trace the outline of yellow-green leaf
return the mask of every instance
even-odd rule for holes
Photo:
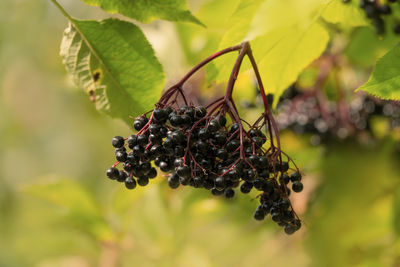
[[[242,42],[246,36],[249,31],[251,24],[251,20],[259,8],[263,1],[259,0],[242,0],[234,13],[230,16],[229,22],[230,28],[226,32],[222,38],[219,45],[219,50],[232,46],[236,45]],[[233,67],[235,60],[235,56],[230,55],[219,59],[215,61],[216,69],[218,73],[217,80],[223,80],[228,78],[231,71]],[[209,72],[213,71],[209,67]],[[247,68],[244,65],[243,68]],[[210,74],[211,76],[216,74]]]
[[[383,99],[400,100],[400,46],[396,46],[380,59],[377,63],[367,83],[366,83],[356,90],[362,90],[368,92],[368,93]]]
[[[185,21],[203,25],[197,18],[195,18],[187,8],[186,0],[154,0],[150,1],[146,0],[83,0],[87,5],[98,6],[104,10],[112,14],[115,13],[119,13],[127,17],[146,23],[156,19],[160,19],[172,21]]]
[[[322,26],[317,23],[313,23],[310,27],[304,28],[298,28],[294,27],[283,29],[278,29],[258,38],[253,41],[254,54],[259,63],[259,67],[264,84],[267,92],[275,94],[274,100],[276,104],[280,96],[286,88],[296,80],[301,71],[321,55],[325,49],[330,37],[327,32]]]
[[[341,0],[332,0],[327,6],[323,12],[322,17],[327,21],[331,23],[337,24],[338,23],[344,26],[349,27],[355,27],[368,25],[366,18],[361,9],[359,5],[358,1],[352,1],[345,3]]]
[[[257,1],[243,0],[231,18],[231,28],[227,30],[220,43],[220,49],[239,43],[244,40],[250,41],[257,62],[267,91],[276,95],[275,101],[278,101],[280,96],[285,89],[296,80],[301,71],[322,54],[329,40],[329,36],[325,28],[320,25],[319,21],[324,11],[332,0],[306,0],[302,1],[292,0],[283,1],[279,0]],[[216,61],[218,72],[217,81],[226,80],[233,66],[236,57],[232,54]],[[245,60],[241,70],[246,70],[251,66]]]

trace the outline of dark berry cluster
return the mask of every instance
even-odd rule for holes
[[[249,193],[253,188],[261,192],[260,199],[260,205],[253,216],[258,220],[262,220],[269,212],[278,224],[285,227],[285,232],[290,234],[300,228],[300,222],[296,217],[287,198],[291,191],[287,186],[291,180],[293,192],[301,192],[303,188],[300,172],[294,172],[289,176],[289,162],[273,162],[270,155],[263,147],[267,140],[266,136],[260,129],[254,128],[241,132],[242,125],[235,123],[228,123],[224,114],[208,114],[207,109],[201,106],[185,106],[175,109],[168,107],[154,109],[149,119],[143,115],[134,120],[134,128],[139,132],[126,138],[117,136],[112,139],[112,144],[115,149],[115,156],[118,163],[107,170],[107,176],[111,179],[125,183],[126,188],[131,189],[135,188],[137,184],[144,186],[148,184],[149,180],[157,176],[157,168],[167,174],[168,183],[171,188],[176,188],[181,185],[210,190],[213,195],[222,195],[228,198],[234,197],[236,188],[240,187],[240,192]],[[122,169],[118,170],[116,166],[122,162]],[[280,176],[276,177],[277,172]]]
[[[260,198],[260,204],[257,208],[254,214],[254,218],[257,220],[263,220],[267,214],[271,214],[271,219],[279,225],[283,227],[286,234],[291,234],[301,228],[301,221],[298,219],[293,217],[293,212],[290,201],[287,197],[282,197],[278,189],[274,186],[272,181],[265,181],[257,180],[252,183],[254,184],[248,186],[246,182],[242,184],[241,191],[245,190],[246,191],[253,186],[257,189],[264,192]],[[295,192],[301,192],[303,189],[303,185],[301,181],[301,174],[298,172],[293,172],[290,176],[286,173],[281,176],[280,179],[286,185],[292,182],[292,190]],[[289,195],[290,193],[290,189],[286,188]]]
[[[289,87],[291,98],[287,98],[281,101],[278,106],[277,123],[281,130],[288,129],[297,134],[311,134],[311,143],[316,144],[330,140],[345,139],[349,137],[357,136],[360,133],[367,133],[372,137],[371,128],[372,118],[379,116],[386,118],[391,129],[400,129],[400,103],[393,101],[387,101],[363,95],[356,95],[352,101],[338,103],[319,97],[318,99],[314,93],[309,91],[301,93],[294,87]]]
[[[262,220],[269,212],[274,221],[283,227],[287,234],[292,234],[301,227],[300,221],[292,207],[288,197],[291,191],[302,192],[303,186],[299,170],[293,161],[281,149],[278,128],[270,110],[259,72],[249,44],[246,42],[239,45],[222,50],[204,60],[190,71],[175,85],[165,91],[151,112],[140,116],[133,123],[134,129],[139,132],[126,138],[115,136],[112,141],[117,162],[107,170],[107,175],[110,179],[125,183],[127,189],[134,189],[137,184],[144,186],[161,171],[167,179],[169,187],[189,186],[208,190],[215,196],[222,195],[226,198],[233,198],[237,191],[246,194],[253,190],[257,190],[260,203],[254,215],[255,219]],[[219,56],[234,51],[239,52],[227,85],[225,96],[217,99],[205,107],[193,104],[197,99],[188,99],[183,89],[183,84],[198,70],[206,64]],[[234,85],[244,56],[249,58],[255,73],[264,105],[264,112],[252,125],[240,117],[232,96]],[[121,170],[117,169],[117,165],[122,165]],[[265,134],[261,129],[266,129]]]
[[[393,30],[395,34],[400,34],[400,26],[399,19],[394,18],[392,8],[400,3],[400,1],[396,0],[387,0],[385,4],[382,4],[381,1],[375,0],[360,0],[359,3],[360,8],[362,8],[367,18],[371,20],[374,27],[375,27],[376,31],[379,35],[384,34],[385,30],[385,24],[388,20],[390,15],[392,15],[390,19],[394,21]],[[351,0],[342,0],[342,2],[347,3],[351,2]]]
[[[381,100],[370,96],[359,95],[352,100],[349,105],[349,118],[352,124],[359,130],[371,130],[371,118],[376,117],[382,117],[386,118],[389,125],[390,129],[400,129],[400,102],[398,101]]]

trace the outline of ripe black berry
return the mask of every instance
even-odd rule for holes
[[[106,170],[108,171],[106,173],[107,177],[114,180],[118,178],[119,174],[119,172],[117,168],[113,167],[112,167]]]
[[[203,186],[203,178],[199,176],[195,176],[193,179],[194,186],[195,188],[199,188]]]
[[[122,170],[120,170],[119,173],[117,180],[119,182],[124,182],[128,176],[128,173]]]
[[[135,146],[134,146],[132,150],[134,154],[137,154],[135,155],[140,156],[144,154],[144,148],[142,146],[138,145],[137,145]]]
[[[176,168],[176,173],[181,177],[187,178],[190,177],[190,168],[187,166],[180,166]]]
[[[136,144],[137,146],[137,137],[136,135],[132,135],[130,136],[129,136],[127,140],[128,146],[131,150]]]
[[[284,228],[285,233],[289,235],[293,234],[296,230],[296,228],[294,226],[290,225],[286,225]]]
[[[208,130],[211,132],[216,132],[221,127],[218,120],[216,119],[212,120],[211,120],[208,126]]]
[[[168,115],[166,111],[162,109],[157,108],[153,111],[153,114],[154,118],[158,121],[162,121],[166,119]]]
[[[248,182],[246,182],[242,184],[240,188],[240,191],[245,194],[249,193],[253,187],[253,184]]]
[[[223,190],[225,188],[226,184],[226,182],[224,178],[220,176],[215,180],[215,188],[217,188],[219,190]]]
[[[218,117],[218,121],[220,125],[220,126],[224,127],[226,125],[227,121],[225,117],[226,116],[221,115],[219,116]]]
[[[218,196],[224,194],[224,191],[221,191],[216,188],[212,188],[211,191],[212,194],[216,196]]]
[[[117,161],[122,162],[126,161],[127,159],[127,154],[126,152],[122,152],[118,151],[119,152],[116,152],[115,156]]]
[[[295,192],[301,192],[303,189],[303,184],[301,182],[297,181],[295,181],[294,183],[293,181],[292,190]]]
[[[166,172],[168,172],[171,168],[171,167],[167,162],[161,161],[163,162],[160,162],[159,166],[161,170],[161,171]]]
[[[149,183],[149,179],[145,176],[142,176],[137,178],[137,183],[141,186],[145,186]]]
[[[168,184],[171,188],[175,189],[175,188],[179,187],[180,183],[179,180],[179,176],[175,173],[173,173],[168,179]]]
[[[207,110],[202,106],[200,106],[196,108],[195,111],[195,117],[200,118],[198,119],[205,117],[207,113]]]
[[[156,177],[157,175],[157,170],[155,168],[151,168],[147,174],[148,178],[149,178],[151,179]]]
[[[233,189],[229,188],[227,188],[224,192],[224,196],[229,199],[234,197],[235,193],[235,191]]]
[[[158,134],[160,132],[161,126],[158,124],[151,124],[149,127],[149,129],[150,133],[154,134]]]
[[[126,177],[125,183],[125,187],[128,189],[132,189],[136,188],[136,182],[133,178],[129,177],[127,179]]]
[[[148,137],[144,135],[141,135],[137,137],[137,144],[143,147],[148,143]]]
[[[301,179],[301,174],[298,172],[294,172],[290,175],[290,180],[293,182],[302,180]]]
[[[113,137],[112,141],[112,145],[116,148],[120,148],[124,146],[124,138],[120,136],[116,136],[114,137]]]
[[[259,206],[256,210],[254,214],[254,219],[259,220],[263,220],[265,217],[265,213],[263,209]]]
[[[138,117],[134,122],[134,126],[135,130],[139,131],[145,126],[148,121],[149,120],[145,117]]]

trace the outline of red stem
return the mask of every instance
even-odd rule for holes
[[[190,71],[174,86],[172,87],[182,87],[185,82],[196,72],[205,65],[213,60],[218,57],[227,53],[239,50],[242,48],[242,44],[224,49],[212,55],[201,62]]]
[[[244,42],[241,47],[240,52],[237,58],[234,66],[229,79],[225,96],[225,101],[229,99],[230,101],[232,98],[233,88],[238,76],[241,65],[244,57],[250,48],[249,44],[248,42]]]
[[[250,48],[247,54],[252,65],[257,81],[263,101],[265,114],[267,117],[268,124],[268,128],[270,136],[271,147],[274,149],[275,148],[273,140],[272,127],[273,127],[277,141],[277,146],[279,151],[280,149],[280,142],[277,127],[273,117],[270,114],[270,109],[267,98],[265,92],[261,77],[259,73],[258,68],[251,50]],[[271,126],[271,122],[272,120],[272,124]]]

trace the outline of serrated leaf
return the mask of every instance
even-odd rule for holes
[[[204,25],[195,17],[194,17],[188,9],[185,0],[153,0],[151,1],[145,0],[83,0],[87,5],[98,6],[104,10],[112,14],[115,13],[119,13],[127,17],[143,22],[147,23],[155,19],[160,19],[172,21],[183,21],[192,22],[200,25]]]
[[[400,100],[400,46],[398,45],[391,50],[380,59],[377,63],[367,83],[366,83],[356,90],[362,90],[368,93],[383,99]]]
[[[365,16],[362,12],[362,10],[359,6],[358,1],[351,1],[348,3],[343,3],[342,0],[332,0],[327,5],[322,15],[323,18],[327,21],[334,24],[340,24],[347,27],[355,27],[368,25],[368,23]]]
[[[79,228],[100,240],[108,240],[112,237],[112,233],[108,225],[105,221],[103,217],[99,206],[92,195],[78,183],[72,180],[64,179],[56,179],[58,180],[49,181],[33,184],[25,188],[25,192],[38,198],[46,201],[62,208],[60,211],[64,211],[66,216],[65,223]]]
[[[295,0],[279,1],[281,0],[257,1],[243,0],[237,11],[232,17],[232,28],[226,32],[220,44],[220,48],[236,44],[244,40],[250,40],[259,69],[264,82],[264,86],[268,92],[276,95],[275,104],[285,89],[296,80],[301,71],[322,54],[329,40],[328,32],[319,23],[322,14],[332,0],[307,0],[299,2]],[[228,56],[215,62],[218,67],[218,75],[212,72],[210,76],[216,76],[218,81],[226,79],[234,63],[235,56]],[[241,69],[246,70],[250,65],[245,61]],[[236,33],[239,28],[241,33]]]
[[[296,80],[301,71],[305,68],[323,53],[329,40],[329,36],[327,32],[322,26],[317,23],[313,23],[310,27],[303,29],[299,29],[294,27],[276,30],[258,38],[253,43],[254,56],[259,59],[259,69],[267,92],[275,94],[274,101],[274,106],[286,88]]]
[[[67,70],[74,78],[75,83],[91,95],[91,99],[95,102],[97,109],[113,117],[129,121],[129,117],[138,115],[152,108],[160,95],[163,86],[164,76],[161,64],[158,61],[151,46],[140,29],[134,24],[116,19],[109,19],[101,21],[82,21],[70,19],[70,24],[64,33],[60,53]]]

